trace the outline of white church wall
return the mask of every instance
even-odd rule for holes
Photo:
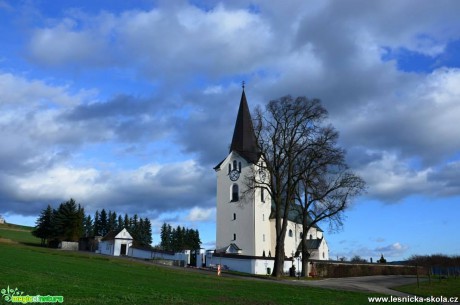
[[[217,173],[217,220],[216,225],[217,236],[216,245],[217,249],[225,247],[234,242],[238,247],[242,249],[242,254],[249,255],[254,255],[255,250],[254,229],[254,207],[252,203],[254,202],[254,197],[247,193],[244,198],[242,197],[245,186],[245,178],[250,172],[250,167],[247,162],[236,153],[232,152],[221,165],[220,169]],[[230,164],[233,170],[233,161],[237,160],[237,168],[241,161],[241,173],[238,181],[231,181],[228,174],[228,165]],[[231,202],[232,192],[232,186],[237,183],[239,190],[239,201],[235,202]]]

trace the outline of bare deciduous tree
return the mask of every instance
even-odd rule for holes
[[[275,229],[276,235],[275,258],[273,275],[277,277],[282,276],[285,256],[284,240],[286,235],[288,214],[291,206],[294,202],[299,183],[302,179],[302,170],[298,165],[298,161],[309,149],[312,144],[312,140],[321,129],[321,125],[327,113],[318,100],[309,100],[303,96],[294,99],[290,96],[286,96],[268,103],[265,111],[257,108],[255,119],[255,131],[259,147],[263,157],[256,172],[248,180],[248,190],[256,188],[264,188],[269,194],[274,204]]]
[[[304,224],[303,245],[307,235],[308,229],[319,221],[329,218],[331,224],[341,225],[342,214],[340,213],[347,205],[352,197],[358,195],[363,188],[364,181],[349,171],[344,162],[344,151],[336,147],[337,133],[331,126],[325,126],[324,122],[327,116],[327,112],[318,99],[311,100],[304,97],[296,97],[287,96],[269,102],[264,112],[261,108],[256,109],[254,123],[256,136],[262,157],[260,161],[246,180],[248,194],[258,188],[266,190],[272,199],[276,233],[275,258],[273,276],[280,277],[283,273],[284,260],[286,256],[285,249],[285,240],[289,214],[292,208],[302,207],[302,215],[305,215]],[[310,222],[308,215],[314,218]]]
[[[327,221],[331,231],[336,230],[341,228],[343,224],[343,215],[345,210],[349,205],[352,199],[359,195],[364,191],[365,183],[361,178],[350,171],[345,162],[345,151],[337,146],[338,132],[331,126],[326,126],[320,130],[309,149],[302,156],[299,160],[299,165],[302,177],[298,186],[296,196],[296,205],[293,207],[300,210],[302,222],[302,233],[300,245],[302,256],[302,276],[305,276],[311,252],[307,245],[307,238],[309,230],[317,226],[320,221]]]

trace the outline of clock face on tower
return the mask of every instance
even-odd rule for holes
[[[260,170],[259,171],[259,176],[260,182],[265,182],[266,176],[266,174],[264,170],[262,169]]]
[[[230,176],[230,180],[235,181],[237,181],[239,178],[240,174],[238,170],[235,169],[231,171],[229,175]]]

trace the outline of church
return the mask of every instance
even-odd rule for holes
[[[233,135],[228,156],[214,168],[217,177],[216,216],[216,253],[233,257],[270,258],[275,252],[275,245],[276,235],[272,201],[268,192],[260,187],[248,191],[246,177],[250,177],[251,173],[257,173],[264,161],[258,147],[251,117],[243,85],[243,89]],[[302,228],[300,214],[294,208],[289,214],[285,244],[285,257],[292,260],[300,244]],[[328,246],[322,229],[316,226],[310,229],[307,236],[311,259],[328,260],[329,256]],[[261,172],[266,180],[266,172]]]

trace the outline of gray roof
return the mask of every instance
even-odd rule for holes
[[[241,155],[246,160],[251,163],[256,163],[260,158],[261,154],[257,144],[257,140],[255,134],[253,124],[246,98],[244,88],[243,90],[239,108],[234,131],[232,141],[230,148],[230,152],[234,151]]]
[[[322,239],[322,238],[320,239],[307,239],[307,249],[318,249],[320,246]]]
[[[215,253],[226,253],[238,252],[242,250],[242,249],[238,247],[235,243],[232,243],[227,246],[219,249],[216,249]]]
[[[319,249],[320,246],[323,239],[324,238],[318,238],[316,239],[308,239],[306,240],[307,244],[307,249],[310,250],[315,250]],[[302,248],[302,243],[300,242],[297,248],[297,251],[296,256],[298,256],[299,255]]]
[[[288,220],[298,224],[302,224],[302,211],[301,206],[292,203],[288,214]],[[270,219],[274,219],[275,217],[275,206],[273,200],[271,210]],[[312,218],[308,214],[307,224],[313,222]],[[323,232],[323,231],[320,227],[315,224],[312,226],[317,229],[319,231]]]

